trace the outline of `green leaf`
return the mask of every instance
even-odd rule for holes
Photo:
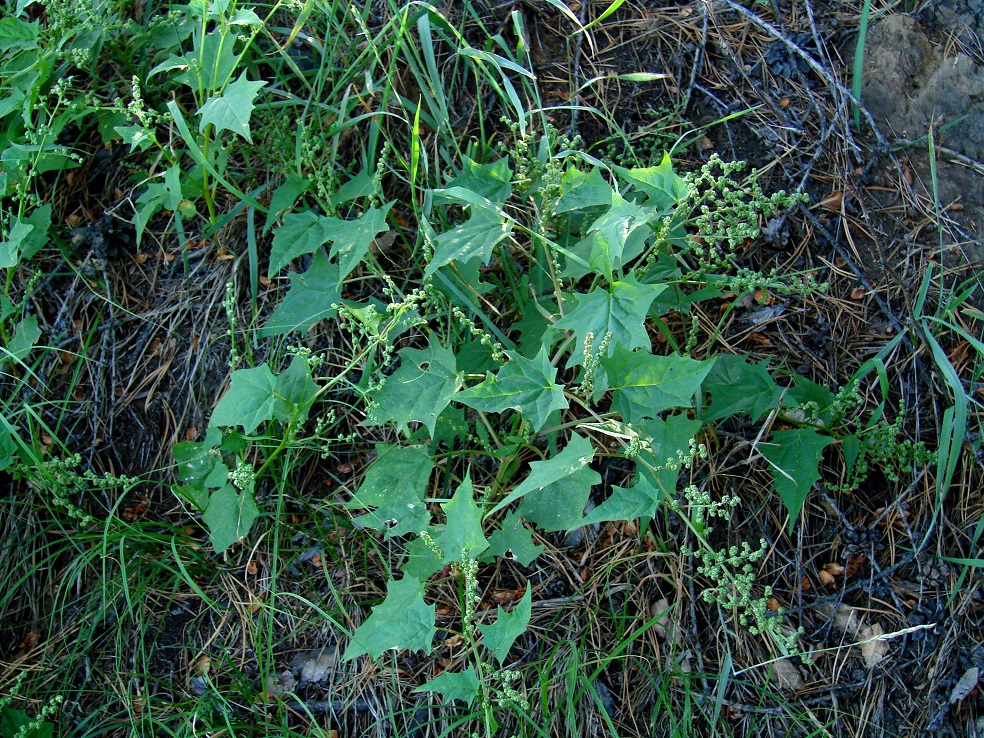
[[[333,207],[363,197],[371,197],[376,193],[375,170],[364,166],[359,173],[341,185],[337,191],[331,195],[330,200]]]
[[[640,452],[640,459],[655,467],[666,467],[668,459],[676,461],[679,457],[678,452],[689,453],[691,441],[700,430],[703,424],[700,420],[692,419],[685,412],[668,416],[665,420],[658,418],[632,424],[642,436],[650,439],[651,447]],[[671,496],[676,489],[680,473],[680,469],[666,469],[653,473],[646,465],[640,465],[638,475],[641,479],[648,480],[654,489]]]
[[[301,355],[295,355],[287,369],[277,377],[274,393],[275,397],[274,418],[283,421],[288,421],[297,414],[305,412],[317,395],[319,387],[313,380],[309,363]]]
[[[546,531],[576,528],[583,515],[583,509],[589,495],[591,486],[600,482],[600,476],[588,467],[593,457],[594,449],[588,439],[575,434],[565,448],[550,460],[531,463],[529,475],[486,515],[492,515],[518,499],[532,496],[531,504],[521,506],[519,513]]]
[[[0,365],[10,361],[23,362],[36,345],[41,336],[41,330],[36,316],[32,315],[21,320],[15,327],[14,334],[9,341],[5,351],[0,356]]]
[[[714,363],[714,359],[701,361],[675,354],[667,356],[656,356],[644,351],[630,351],[619,346],[610,359],[603,359],[601,363],[606,372],[608,385],[613,390],[612,410],[618,413],[624,422],[633,423],[644,418],[654,418],[663,411],[671,408],[690,406],[695,394]]]
[[[474,212],[467,221],[433,238],[434,255],[424,274],[424,278],[430,277],[441,267],[455,261],[463,263],[475,260],[483,264],[491,257],[493,247],[509,235],[512,225],[511,221],[504,222],[500,216],[486,209],[473,207]]]
[[[134,221],[137,244],[141,242],[143,232],[151,218],[162,208],[174,212],[183,199],[180,181],[180,166],[176,164],[168,168],[164,173],[163,182],[152,182],[138,199]]]
[[[0,472],[8,469],[13,463],[17,457],[18,451],[18,444],[15,436],[7,427],[0,427]]]
[[[271,278],[281,271],[288,263],[298,256],[313,253],[329,240],[333,223],[336,219],[326,216],[321,216],[311,211],[305,211],[300,213],[291,213],[285,216],[283,224],[274,231],[274,237],[271,250],[268,274]]]
[[[0,46],[7,53],[17,50],[25,50],[37,48],[37,41],[39,36],[40,26],[38,22],[29,22],[9,16],[0,20]]]
[[[361,261],[369,249],[376,236],[387,228],[386,217],[393,203],[389,203],[381,208],[371,208],[356,220],[347,221],[327,216],[320,216],[310,211],[287,215],[282,226],[275,230],[268,273],[271,278],[296,257],[313,252],[329,241],[333,241],[330,256],[338,261],[341,279],[347,277]]]
[[[642,519],[647,522],[654,518],[660,505],[672,499],[680,473],[679,469],[665,469],[654,474],[647,466],[639,463],[634,485],[629,488],[614,486],[611,495],[584,518],[582,526],[601,522]],[[648,440],[651,447],[640,452],[640,459],[653,467],[665,466],[668,459],[677,460],[679,451],[688,452],[690,442],[702,425],[700,421],[692,420],[683,414],[671,416],[665,420],[657,419],[633,424],[633,428],[644,438]]]
[[[209,528],[211,542],[216,553],[222,553],[229,547],[247,535],[259,513],[251,492],[247,490],[239,493],[233,485],[228,484],[212,494],[202,519]]]
[[[214,126],[216,134],[224,130],[229,130],[241,136],[248,142],[252,143],[249,127],[249,122],[254,106],[254,100],[260,89],[266,85],[263,81],[249,82],[245,69],[238,79],[227,86],[221,94],[210,97],[198,112],[201,117],[199,131],[203,133],[210,124]]]
[[[493,653],[499,664],[503,665],[510,649],[518,637],[526,630],[531,616],[532,602],[532,588],[527,586],[526,592],[520,601],[511,612],[504,611],[502,607],[498,607],[496,621],[490,625],[477,625],[483,636],[483,645]]]
[[[271,196],[268,214],[263,227],[263,234],[268,233],[280,215],[292,209],[298,198],[310,187],[310,181],[301,175],[291,174],[282,184],[275,189]]]
[[[485,538],[482,527],[482,514],[474,498],[474,493],[470,475],[466,475],[465,480],[458,488],[450,501],[441,505],[447,518],[445,529],[435,542],[444,553],[443,563],[448,563],[474,558],[488,547],[489,543]]]
[[[648,521],[654,518],[658,509],[666,500],[662,493],[647,480],[639,478],[631,488],[625,488],[613,484],[611,494],[606,500],[588,513],[582,523],[587,525],[610,521],[632,521],[638,519]]]
[[[760,364],[752,364],[742,357],[730,355],[719,355],[704,381],[703,390],[711,393],[711,403],[701,418],[706,422],[710,422],[741,413],[746,413],[753,422],[757,421],[763,414],[777,407],[782,391],[775,382],[767,369],[767,362]]]
[[[20,259],[24,261],[29,260],[41,250],[48,242],[48,232],[51,224],[52,208],[50,204],[35,209],[26,220],[33,228],[20,243],[21,250]]]
[[[822,459],[823,449],[833,442],[833,438],[820,435],[811,429],[799,429],[774,432],[770,443],[760,442],[757,447],[770,464],[775,481],[775,486],[789,514],[788,532],[792,532],[806,498],[813,485],[820,477],[818,466]]]
[[[353,519],[353,525],[383,531],[386,539],[411,533],[418,534],[427,528],[431,517],[423,496],[414,485],[412,480],[404,479],[395,494],[391,493],[381,500],[379,506],[373,511]]]
[[[588,333],[593,333],[593,353],[597,353],[607,334],[611,336],[606,355],[610,357],[618,346],[625,349],[642,348],[649,349],[651,345],[650,337],[645,327],[646,314],[654,298],[664,289],[664,285],[642,285],[630,274],[625,279],[612,283],[609,291],[598,287],[586,295],[575,295],[575,306],[566,316],[553,325],[556,330],[572,330],[577,337],[576,347],[567,363],[568,367],[581,365],[584,361],[585,340]]]
[[[268,321],[258,332],[259,337],[275,336],[295,331],[307,331],[317,322],[335,317],[336,311],[332,306],[340,301],[341,281],[337,267],[330,263],[326,255],[320,250],[315,256],[311,266],[303,275],[289,274],[290,289],[287,294]]]
[[[447,188],[458,187],[469,190],[495,203],[500,205],[506,202],[512,194],[512,181],[513,173],[509,167],[509,162],[507,158],[502,158],[490,164],[480,164],[466,156],[462,156],[462,170],[447,184]]]
[[[614,192],[612,186],[606,181],[597,168],[593,168],[586,173],[571,165],[563,176],[561,183],[561,196],[552,210],[559,214],[577,210],[584,210],[592,208],[610,206]]]
[[[425,587],[423,583],[407,574],[399,581],[389,580],[385,601],[373,608],[371,615],[354,633],[351,641],[342,658],[344,662],[365,654],[377,659],[386,651],[391,649],[429,652],[436,632],[434,606],[425,604],[423,597]]]
[[[804,407],[812,405],[815,412],[824,423],[829,423],[832,419],[832,405],[836,396],[829,389],[797,374],[794,378],[794,385],[786,390],[783,396],[783,407]]]
[[[524,418],[532,423],[535,431],[539,431],[553,411],[566,409],[569,405],[563,394],[563,386],[554,383],[557,373],[556,367],[551,366],[546,348],[542,347],[535,359],[528,359],[515,352],[505,352],[510,360],[494,377],[490,375],[480,384],[457,393],[453,399],[482,412],[501,412],[507,409],[514,409],[522,413]]]
[[[414,689],[413,693],[428,692],[438,692],[446,702],[460,700],[471,706],[478,695],[480,688],[480,682],[474,667],[469,667],[461,672],[443,672],[437,677]]]
[[[389,498],[399,494],[408,481],[419,497],[423,499],[428,486],[433,464],[424,447],[418,446],[400,447],[382,443],[376,445],[377,458],[367,470],[360,486],[353,496],[353,500],[345,505],[347,509],[363,508],[381,505]]]
[[[612,201],[610,209],[596,220],[589,229],[587,239],[590,244],[588,260],[591,268],[611,282],[614,270],[620,269],[630,260],[641,254],[645,248],[646,240],[654,232],[647,226],[651,215],[650,209],[637,205],[622,198],[618,193],[612,192]]]
[[[210,487],[218,488],[224,486],[228,481],[228,468],[223,462],[219,451],[209,447],[205,443],[189,442],[176,444],[172,447],[176,468],[176,474],[178,481],[197,488],[206,489]]]
[[[55,723],[44,721],[37,724],[26,712],[6,706],[0,708],[0,735],[4,738],[53,738],[54,734]]]
[[[666,210],[676,205],[687,193],[687,186],[683,179],[674,173],[671,160],[668,154],[664,154],[662,162],[657,167],[627,169],[620,167],[616,167],[617,173],[638,190],[647,195],[647,203],[656,207],[661,210]]]
[[[499,557],[505,557],[507,553],[511,552],[513,558],[522,566],[529,566],[544,550],[544,546],[534,544],[530,530],[523,524],[521,515],[515,511],[508,513],[502,522],[501,527],[493,533],[489,540],[489,546],[482,555],[481,560],[488,563]]]
[[[548,532],[562,530],[567,532],[583,525],[584,508],[590,495],[592,486],[601,482],[600,474],[585,466],[571,474],[541,488],[528,492],[524,497],[518,509],[519,514],[538,526],[542,530]]]
[[[20,261],[23,241],[27,240],[30,233],[34,230],[34,226],[27,222],[15,217],[7,239],[0,243],[0,268],[11,268],[17,266]]]
[[[382,388],[373,396],[374,403],[364,425],[380,425],[391,420],[396,422],[399,430],[404,430],[410,421],[419,421],[425,424],[432,437],[438,417],[450,401],[452,396],[461,385],[462,379],[456,369],[454,353],[449,349],[442,347],[435,337],[431,335],[427,349],[420,350],[407,348],[400,351],[401,367],[386,380]]]
[[[278,379],[265,363],[255,368],[237,370],[233,372],[230,386],[214,409],[210,421],[211,426],[241,426],[246,434],[252,434],[262,422],[273,419],[276,402],[275,391]]]
[[[407,557],[400,570],[406,575],[412,576],[423,582],[427,581],[433,574],[441,570],[444,565],[441,557],[436,554],[421,538],[415,538],[405,545]],[[426,529],[432,538],[436,538],[440,533],[442,529],[437,526],[431,526]]]
[[[369,250],[372,243],[379,233],[387,229],[386,217],[394,202],[390,202],[381,208],[372,207],[356,220],[349,221],[334,219],[327,237],[334,242],[330,252],[331,258],[337,259],[341,277],[345,278],[355,269]]]
[[[185,55],[174,68],[182,68],[186,70],[175,77],[176,81],[187,85],[195,92],[204,92],[218,90],[233,74],[238,62],[238,56],[235,50],[234,38],[225,29],[216,29],[205,36],[192,52]],[[157,71],[157,67],[151,73]]]

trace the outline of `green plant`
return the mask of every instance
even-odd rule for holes
[[[463,702],[486,735],[499,729],[498,710],[515,710],[529,700],[510,664],[510,650],[530,621],[530,588],[512,612],[501,610],[492,624],[478,623],[476,566],[506,556],[528,566],[540,553],[533,536],[609,521],[675,517],[686,526],[706,595],[754,633],[767,635],[781,654],[797,651],[796,635],[781,629],[782,615],[765,606],[771,590],[754,582],[753,565],[765,551],[743,542],[719,548],[709,518],[729,515],[741,498],[713,499],[695,481],[678,488],[683,473],[693,475],[703,449],[696,440],[713,423],[734,417],[782,416],[787,427],[758,442],[792,529],[816,480],[825,448],[855,428],[835,394],[805,379],[733,356],[692,358],[693,332],[682,350],[665,318],[671,312],[686,313],[692,302],[769,287],[787,296],[823,288],[810,278],[755,274],[734,267],[733,250],[757,233],[757,224],[797,198],[765,195],[753,180],[736,181],[737,167],[713,160],[700,172],[681,178],[666,157],[658,166],[608,169],[580,155],[576,142],[514,126],[515,155],[478,161],[465,155],[448,181],[417,196],[421,228],[411,251],[419,258],[419,285],[405,293],[390,279],[373,275],[389,303],[342,301],[343,282],[369,257],[372,240],[384,230],[392,204],[366,206],[354,220],[306,211],[287,214],[273,233],[271,276],[300,256],[314,255],[305,275],[292,275],[288,296],[257,331],[262,336],[302,332],[334,318],[351,337],[352,352],[321,385],[300,356],[278,377],[265,365],[233,371],[231,386],[215,409],[206,441],[176,446],[180,495],[201,508],[218,552],[248,533],[259,512],[252,495],[280,454],[317,445],[336,415],[318,421],[315,437],[305,438],[305,420],[336,385],[348,387],[359,396],[367,429],[390,427],[398,440],[376,443],[376,457],[345,507],[361,513],[352,522],[406,548],[401,578],[389,574],[386,596],[353,631],[344,658],[379,657],[392,648],[431,652],[438,629],[428,584],[442,568],[459,581],[459,629],[442,629],[467,643],[468,658],[419,687]],[[585,504],[600,475],[591,467],[599,449],[612,447],[636,464],[633,478],[585,516]],[[898,432],[863,431],[865,455],[876,464],[889,457],[882,440]],[[648,323],[659,327],[676,349],[665,355],[654,352]],[[234,466],[248,471],[243,482],[228,482]],[[450,500],[434,492],[455,487]]]

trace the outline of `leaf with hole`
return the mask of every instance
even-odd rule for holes
[[[773,432],[770,442],[760,442],[757,448],[770,464],[775,482],[775,486],[789,514],[788,531],[792,532],[806,498],[813,485],[820,477],[818,466],[822,458],[824,449],[835,440],[830,437],[820,435],[811,429],[798,429]]]
[[[528,584],[523,597],[511,612],[505,612],[501,606],[497,608],[497,617],[494,623],[487,625],[479,624],[478,627],[482,634],[482,644],[491,651],[499,663],[503,665],[514,642],[526,629],[530,621],[532,610],[532,589]]]
[[[542,347],[535,359],[528,359],[515,352],[505,352],[510,361],[493,377],[490,373],[482,383],[458,392],[452,399],[482,412],[502,412],[508,409],[514,409],[522,413],[523,417],[532,423],[534,431],[540,431],[552,412],[569,407],[563,393],[563,386],[554,383],[557,373],[556,367],[551,366],[546,348]]]
[[[484,562],[491,562],[500,557],[505,557],[509,555],[522,566],[528,566],[545,550],[544,546],[533,544],[531,531],[523,524],[522,517],[516,510],[506,515],[499,529],[495,531],[489,539],[489,547],[485,550],[480,558]]]
[[[409,422],[416,421],[423,422],[432,436],[438,418],[462,383],[461,375],[456,371],[455,356],[451,350],[443,347],[435,337],[431,335],[427,348],[422,350],[407,348],[400,351],[401,367],[387,378],[382,388],[372,396],[374,403],[364,424],[368,426],[380,425],[393,420],[401,431],[406,429]]]
[[[418,534],[427,528],[431,517],[422,494],[418,490],[412,480],[404,479],[394,494],[392,492],[379,501],[379,506],[374,510],[356,518],[352,522],[357,527],[365,527],[384,532],[385,539],[412,533]]]
[[[388,498],[399,495],[405,484],[409,483],[419,498],[423,499],[427,489],[434,463],[423,446],[398,446],[381,443],[376,445],[376,458],[367,470],[358,489],[353,495],[353,499],[345,505],[348,510],[382,505]]]
[[[406,574],[401,580],[388,582],[387,595],[382,603],[373,607],[371,615],[352,635],[351,641],[343,655],[342,660],[348,661],[366,653],[376,660],[387,650],[408,650],[429,652],[437,630],[434,605],[427,605],[423,598],[425,584]]]

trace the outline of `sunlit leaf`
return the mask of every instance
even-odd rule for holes
[[[274,393],[277,383],[277,379],[266,363],[254,368],[235,370],[232,375],[230,386],[214,409],[210,421],[211,426],[241,426],[246,434],[253,433],[261,423],[273,418],[276,401]]]
[[[204,132],[209,125],[213,125],[216,133],[226,130],[232,131],[251,143],[252,139],[249,128],[249,122],[254,106],[254,100],[260,89],[266,85],[263,81],[248,81],[245,69],[237,80],[227,85],[222,93],[209,98],[199,110],[200,120],[199,131]]]
[[[332,305],[340,302],[341,281],[337,267],[329,262],[327,256],[320,250],[315,256],[310,268],[303,274],[289,274],[290,289],[265,325],[258,330],[258,336],[263,337],[274,336],[296,331],[305,332],[319,321],[332,318],[336,315],[336,309]]]
[[[479,263],[485,263],[491,256],[494,246],[508,236],[511,230],[511,221],[504,222],[498,215],[488,210],[476,207],[471,217],[463,224],[456,226],[434,238],[434,254],[424,273],[425,278],[431,276],[441,267],[454,261],[463,263],[475,260]]]
[[[569,309],[566,316],[554,324],[554,329],[573,331],[577,337],[577,344],[568,362],[568,367],[581,365],[584,361],[584,351],[587,334],[591,333],[593,337],[593,353],[597,354],[606,336],[611,335],[605,355],[610,357],[619,346],[625,349],[643,348],[650,349],[651,340],[645,326],[646,314],[654,298],[664,289],[664,285],[643,285],[631,275],[622,280],[614,282],[608,290],[598,287],[585,295],[575,295],[573,309]]]

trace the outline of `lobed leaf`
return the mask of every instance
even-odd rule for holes
[[[644,351],[630,351],[619,345],[610,359],[603,359],[601,363],[606,372],[608,386],[613,390],[612,410],[618,413],[624,422],[631,423],[647,418],[655,418],[660,413],[671,408],[691,406],[695,394],[714,363],[714,359],[701,361],[676,354],[665,356],[656,356]]]
[[[632,274],[622,280],[611,283],[609,290],[597,288],[585,295],[574,295],[575,307],[552,327],[558,330],[572,330],[577,338],[577,344],[567,364],[568,367],[583,365],[585,344],[588,332],[593,335],[593,352],[597,353],[607,334],[612,334],[605,356],[612,356],[618,346],[627,349],[642,348],[649,349],[652,344],[645,326],[646,315],[653,300],[665,287],[664,285],[647,285],[639,283]]]
[[[481,384],[463,390],[454,395],[453,400],[483,412],[502,412],[508,409],[514,409],[522,413],[523,417],[531,422],[535,431],[539,431],[553,411],[567,409],[568,403],[563,393],[563,386],[554,383],[558,370],[551,365],[545,346],[541,348],[536,358],[528,359],[515,352],[505,352],[510,361],[493,377],[490,373]]]
[[[483,636],[483,645],[491,651],[501,666],[504,663],[509,651],[517,638],[525,631],[531,618],[532,606],[532,588],[528,585],[524,596],[511,612],[507,612],[499,605],[495,622],[489,625],[477,625]]]
[[[806,498],[813,485],[820,477],[819,464],[822,459],[823,450],[835,440],[830,437],[820,435],[812,429],[797,429],[773,432],[770,443],[759,442],[757,448],[771,465],[776,488],[789,514],[788,531],[792,532]]]
[[[213,126],[217,134],[226,129],[232,131],[252,143],[249,127],[249,122],[254,106],[255,97],[266,84],[262,81],[249,82],[245,69],[238,79],[226,86],[222,93],[210,97],[198,111],[200,118],[199,131],[204,132],[209,125]]]
[[[378,659],[386,650],[408,650],[429,652],[437,630],[434,605],[427,605],[423,598],[425,584],[411,576],[405,575],[400,581],[390,580],[387,586],[387,595],[383,602],[373,608],[370,617],[353,633],[352,638],[342,657],[344,662],[365,654]]]
[[[385,385],[373,396],[374,404],[363,424],[370,426],[395,421],[399,430],[405,430],[409,422],[416,421],[423,422],[432,437],[438,418],[462,383],[461,375],[456,370],[455,357],[452,351],[440,345],[435,336],[430,337],[428,347],[422,350],[407,348],[400,351],[401,367],[386,379]]]

